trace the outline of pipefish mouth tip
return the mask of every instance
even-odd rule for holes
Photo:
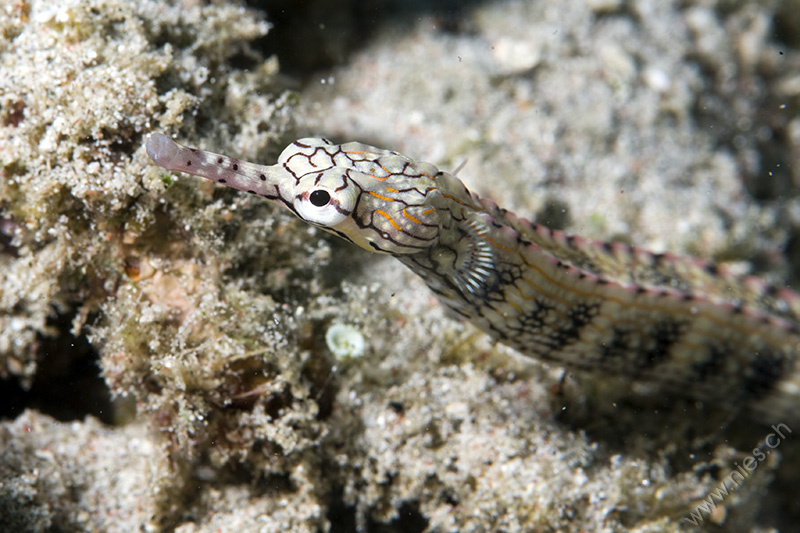
[[[158,132],[152,134],[147,138],[146,145],[146,151],[148,155],[156,164],[166,167],[179,151],[179,146],[165,134]]]

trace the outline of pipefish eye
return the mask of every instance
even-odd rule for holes
[[[340,190],[315,185],[307,190],[301,192],[295,197],[294,206],[298,216],[311,223],[328,227],[337,226],[350,216],[355,205],[355,197],[357,193],[354,187],[346,187]]]
[[[312,191],[309,195],[309,200],[314,206],[319,207],[324,207],[330,202],[331,198],[330,194],[327,191],[320,189]]]

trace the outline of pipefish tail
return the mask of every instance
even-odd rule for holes
[[[393,152],[358,143],[335,144],[323,138],[298,139],[283,151],[275,165],[265,166],[179,145],[162,133],[150,135],[145,148],[154,163],[168,170],[190,173],[260,197],[287,208],[303,220],[367,250],[392,255],[420,276],[445,305],[497,340],[529,356],[573,369],[613,374],[650,382],[695,398],[748,408],[772,419],[797,418],[800,414],[800,295],[752,277],[736,277],[719,266],[669,254],[655,254],[621,243],[609,243],[573,236],[529,222],[470,192],[458,178],[433,166]]]

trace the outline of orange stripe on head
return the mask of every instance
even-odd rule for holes
[[[416,223],[421,225],[422,223],[421,221],[411,215],[407,212],[406,208],[404,208],[402,212],[403,216]]]
[[[377,209],[373,212],[386,218],[389,222],[395,229],[399,231],[403,231],[403,230],[392,218],[392,217],[382,210]]]
[[[387,197],[371,191],[366,191],[366,192],[374,197],[378,198],[385,201],[391,202],[395,201],[395,200],[389,197]]]

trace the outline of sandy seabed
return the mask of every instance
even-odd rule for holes
[[[371,255],[325,235],[264,202],[153,166],[142,147],[148,133],[160,130],[187,144],[270,164],[290,140],[309,135],[368,142],[455,170],[472,190],[523,216],[576,234],[712,259],[784,284],[797,284],[800,164],[800,7],[796,1],[523,1],[399,7],[388,1],[331,6],[323,2],[275,4],[260,11],[235,2],[8,1],[0,4],[0,307],[0,531],[508,531],[767,531],[796,523],[800,510],[792,492],[800,460],[790,433],[742,484],[690,522],[693,512],[772,430],[748,418],[613,378],[573,375],[522,357],[446,313],[422,282],[391,258]],[[366,339],[363,357],[339,360],[324,342],[332,324],[349,324]]]

